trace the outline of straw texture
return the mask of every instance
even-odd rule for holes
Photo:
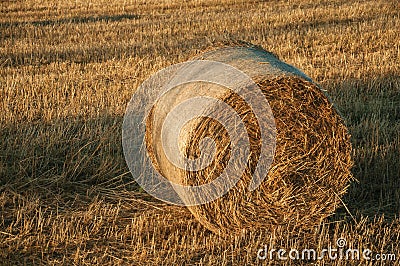
[[[234,109],[244,123],[250,144],[250,153],[244,173],[236,184],[228,193],[214,201],[201,205],[188,207],[195,217],[206,227],[215,233],[230,234],[244,230],[268,229],[273,226],[282,225],[288,226],[292,229],[312,227],[331,215],[340,204],[340,198],[345,193],[351,179],[351,170],[352,165],[350,137],[342,119],[325,94],[312,80],[299,70],[281,61],[277,57],[261,48],[247,45],[210,50],[195,58],[226,63],[239,69],[251,77],[260,88],[272,110],[277,130],[275,155],[269,171],[265,173],[265,179],[256,190],[250,191],[248,187],[261,153],[261,145],[260,130],[257,118],[249,104],[235,93],[224,87],[210,84],[206,86],[195,84],[187,85],[162,98],[152,109],[146,121],[146,147],[154,166],[163,176],[172,181],[190,186],[205,184],[218,177],[227,165],[231,155],[231,149],[229,133],[220,122],[208,117],[199,117],[187,123],[181,131],[179,146],[182,153],[189,158],[199,158],[201,141],[205,138],[212,138],[216,146],[214,160],[206,167],[198,171],[186,171],[171,164],[163,152],[160,143],[160,128],[168,110],[190,96],[191,91],[220,99]]]

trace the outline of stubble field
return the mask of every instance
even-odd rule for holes
[[[321,249],[333,246],[338,238],[346,239],[348,248],[369,248],[376,254],[396,254],[397,261],[361,261],[366,265],[400,265],[400,4],[396,1],[296,0],[292,1],[196,0],[185,1],[173,0],[156,1],[124,0],[70,1],[37,0],[15,1],[7,0],[0,3],[0,265],[94,265],[281,265],[283,261],[257,259],[257,252],[266,245],[270,248],[310,248]],[[301,69],[325,89],[345,119],[352,136],[355,179],[336,214],[319,227],[299,232],[290,232],[279,226],[272,232],[254,232],[227,239],[209,232],[191,216],[188,210],[156,201],[136,185],[124,161],[121,141],[122,121],[126,106],[135,90],[147,77],[166,66],[184,61],[214,43],[240,40],[254,43],[278,55],[280,59]],[[334,260],[311,261],[318,265],[359,265],[358,261]],[[307,265],[310,261],[284,262]]]

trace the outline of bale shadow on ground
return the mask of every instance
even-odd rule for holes
[[[324,84],[332,97],[333,102],[339,110],[344,118],[352,136],[354,166],[352,171],[356,180],[351,183],[347,194],[343,200],[350,212],[367,216],[383,215],[387,218],[391,219],[400,214],[400,76],[395,73],[390,73],[385,76],[366,79],[354,79]]]

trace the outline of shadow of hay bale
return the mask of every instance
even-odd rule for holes
[[[354,176],[358,182],[351,183],[349,190],[343,199],[350,211],[354,214],[359,214],[372,217],[378,215],[383,215],[389,220],[400,214],[400,134],[400,103],[399,84],[400,78],[397,73],[388,73],[387,75],[374,78],[358,79],[349,79],[341,81],[328,82],[323,86],[328,89],[333,100],[344,116],[351,135],[355,164],[352,170]],[[347,211],[340,209],[339,214]]]

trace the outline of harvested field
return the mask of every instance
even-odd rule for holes
[[[316,1],[244,1],[240,0],[146,1],[49,1],[1,1],[0,9],[0,265],[268,265],[291,264],[308,265],[311,260],[285,261],[256,258],[260,249],[322,248],[335,247],[338,238],[345,238],[349,248],[371,249],[374,254],[395,254],[398,260],[360,261],[367,265],[400,265],[400,260],[400,50],[400,10],[398,1],[344,1],[338,0]],[[352,174],[357,181],[352,182],[334,215],[323,220],[323,224],[309,229],[290,230],[286,225],[275,226],[266,233],[264,229],[246,233],[227,239],[208,230],[184,207],[170,206],[151,197],[135,183],[124,160],[121,142],[122,124],[125,109],[136,88],[147,78],[157,71],[172,64],[188,60],[214,43],[241,40],[259,45],[275,54],[282,60],[300,69],[326,90],[345,122],[351,136],[353,166]],[[358,261],[332,260],[327,258],[314,264],[345,265],[360,265]]]

